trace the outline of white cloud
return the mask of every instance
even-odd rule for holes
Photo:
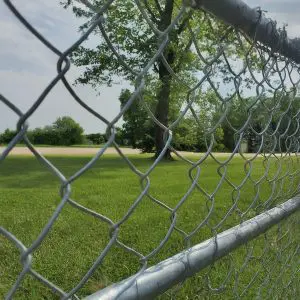
[[[6,21],[0,20],[0,27],[2,32],[0,38],[1,45],[0,52],[0,57],[2,69],[15,70],[19,68],[29,67],[34,72],[46,72],[51,69],[56,58],[52,53],[48,50],[31,34],[26,30],[19,24],[13,20]]]
[[[29,124],[31,128],[51,124],[58,116],[68,115],[72,117],[84,127],[87,132],[104,131],[106,126],[89,113],[76,102],[63,85],[62,83],[58,83],[49,94],[41,105],[29,120]],[[52,78],[51,76],[43,76],[21,71],[17,72],[9,71],[0,71],[1,93],[18,107],[23,112],[28,110],[38,98],[47,85],[49,84]],[[116,116],[120,109],[119,104],[116,100],[120,93],[121,85],[111,88],[105,88],[101,94],[97,95],[88,88],[82,87],[74,87],[77,93],[85,103],[109,120],[111,120]],[[2,104],[0,106],[1,115],[0,122],[0,130],[9,127],[14,128],[16,123],[16,117],[11,111]]]
[[[1,30],[0,37],[0,93],[10,100],[24,112],[33,104],[48,84],[56,75],[56,65],[58,57],[29,32],[6,7],[3,2],[0,2],[0,26]],[[63,52],[79,38],[78,28],[80,24],[71,12],[65,10],[55,1],[20,1],[14,3],[28,21],[52,43]],[[42,126],[52,123],[58,116],[69,115],[82,124],[87,132],[104,131],[105,125],[87,112],[77,104],[61,82],[52,90],[40,107],[29,120],[31,127]],[[75,88],[84,101],[105,117],[111,120],[120,110],[118,98],[121,88],[127,85],[123,84],[110,88],[102,87],[100,97],[90,86],[79,86]],[[0,102],[1,115],[0,122],[0,132],[8,127],[14,128],[16,124],[16,116]],[[78,69],[72,65],[66,76],[72,83],[78,76]]]

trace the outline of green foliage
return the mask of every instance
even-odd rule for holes
[[[125,113],[123,117],[124,123],[121,130],[123,139],[125,144],[142,150],[144,152],[152,152],[154,148],[154,128],[153,124],[150,119],[146,110],[141,104],[138,100],[133,103]],[[127,103],[132,93],[127,89],[122,91],[120,95],[119,100],[121,104],[121,108]]]
[[[115,78],[122,77],[135,85],[136,74],[147,65],[157,50],[157,38],[134,2],[130,1],[118,1],[112,3],[105,14],[105,23],[99,25],[94,32],[100,43],[94,48],[81,46],[72,53],[72,60],[77,66],[85,67],[84,73],[77,79],[77,83],[90,84],[97,89],[102,84],[111,85]],[[220,33],[224,31],[225,26],[220,24],[212,31],[210,25],[216,21],[206,22],[201,12],[188,11],[169,33],[169,42],[164,51],[164,57],[174,73],[185,80],[191,87],[198,80],[197,73],[203,64],[198,58],[197,51],[201,50],[208,54],[216,54]],[[160,57],[151,67],[145,78],[147,82],[143,97],[143,101],[149,106],[159,122],[166,126],[173,122],[179,115],[182,104],[186,99],[187,89],[171,75]],[[155,124],[151,124],[142,108],[135,104],[133,108],[124,115],[125,123],[123,127],[124,138],[134,147],[140,148],[144,151],[151,151],[155,148],[158,155],[164,145],[162,128]],[[155,26],[162,31],[166,30],[178,13],[182,3],[180,0],[167,0],[165,1],[143,1],[144,10]],[[74,13],[78,18],[82,18],[87,22],[79,29],[84,30],[90,26],[90,18],[94,15],[91,11],[71,0],[64,2],[66,8],[71,6]],[[122,106],[130,95],[130,91],[123,91],[119,98]],[[195,39],[199,41],[198,49],[193,48],[189,27],[193,30]],[[119,54],[119,58],[113,54],[103,34],[104,30],[110,43]],[[94,0],[90,3],[96,7],[100,7],[104,2]],[[213,42],[208,46],[206,42],[209,38]],[[201,30],[196,30],[200,23],[202,27]]]
[[[89,134],[85,135],[85,137],[88,141],[90,143],[94,145],[99,145],[105,143],[107,140],[104,134],[97,133],[95,134]]]
[[[204,152],[207,150],[210,137],[209,131],[211,127],[218,108],[217,104],[218,102],[214,93],[210,91],[202,95],[203,94],[199,94],[196,100],[194,110],[196,118],[189,112],[174,129],[173,134],[172,146],[177,150],[184,151],[199,151]],[[144,152],[153,152],[155,148],[154,133],[154,125],[144,105],[139,101],[135,101],[125,113],[123,117],[124,123],[122,127],[122,135],[124,139],[124,144],[140,149]],[[175,84],[170,96],[173,104],[169,112],[169,118],[172,123],[176,119],[177,113],[180,109],[180,103],[179,99],[184,102],[185,91]],[[224,135],[223,128],[217,128],[214,134],[214,142],[213,151],[224,152],[226,148],[223,143]],[[151,95],[151,88],[144,93],[144,100],[151,110],[153,109],[154,97],[153,93],[154,87]],[[129,90],[123,90],[119,98],[122,108],[127,102],[132,94]]]
[[[35,144],[55,145],[60,145],[55,131],[54,131],[52,126],[48,125],[43,128],[38,128],[34,129],[31,133],[31,138],[30,140]]]
[[[209,129],[209,124],[202,123],[202,124],[197,123],[194,119],[190,117],[183,120],[178,127],[174,130],[174,138],[173,145],[176,150],[184,151],[207,152],[210,136],[208,133]],[[214,142],[213,151],[222,152],[226,150],[225,146],[223,144],[224,133],[222,128],[217,128],[214,134]]]
[[[58,145],[67,145],[82,144],[83,140],[83,128],[70,117],[66,116],[59,118],[53,123],[52,128],[53,132],[57,138],[56,141]]]
[[[7,129],[1,134],[0,135],[0,144],[8,144],[15,136],[17,134],[16,131],[8,129]]]
[[[117,49],[124,63],[121,63],[117,57],[113,55],[102,34],[100,25],[94,32],[99,40],[99,43],[96,48],[92,48],[81,46],[72,53],[73,62],[78,66],[86,66],[84,74],[78,78],[77,82],[84,84],[90,84],[97,88],[99,84],[112,84],[114,80],[114,76],[120,76],[125,78],[130,81],[135,80],[135,76],[131,70],[138,70],[144,67],[149,61],[157,50],[157,37],[149,26],[137,7],[132,1],[118,1],[111,4],[108,11],[105,15],[106,21],[103,25],[111,44]],[[187,68],[195,70],[195,64],[189,63],[195,60],[195,56],[187,45],[189,37],[187,27],[191,14],[187,14],[178,25],[170,34],[170,44],[168,49],[176,54],[175,61],[177,67],[174,72]],[[169,25],[169,21],[179,12],[178,8],[182,4],[180,0],[163,1],[159,5],[157,1],[150,1],[144,2],[145,9],[155,26],[163,30]],[[84,31],[90,24],[89,19],[94,15],[91,11],[83,6],[78,4],[74,1],[66,1],[66,7],[71,6],[74,13],[78,18],[81,18],[87,22],[79,28]],[[94,0],[90,2],[96,7],[100,7],[103,3],[103,1]],[[157,63],[153,65],[152,71],[158,74],[158,65]]]
[[[114,1],[104,14],[105,22],[100,24],[94,32],[99,41],[98,47],[81,46],[72,53],[72,59],[75,65],[84,68],[84,73],[77,79],[77,83],[90,84],[97,89],[103,84],[111,85],[116,78],[123,78],[130,82],[134,87],[138,72],[146,66],[157,50],[158,39],[133,1]],[[245,39],[237,39],[235,31],[227,32],[227,25],[199,11],[190,10],[185,13],[178,23],[169,33],[169,42],[163,53],[167,62],[177,76],[183,79],[191,88],[199,79],[199,72],[207,64],[199,59],[198,54],[211,58],[219,51],[220,39],[227,44],[225,52],[227,61],[233,63],[245,55],[245,50],[249,46]],[[213,151],[233,150],[240,137],[238,130],[243,127],[249,115],[249,110],[254,111],[251,122],[246,126],[244,139],[248,139],[250,151],[256,151],[259,144],[255,131],[260,131],[270,117],[275,119],[270,121],[274,126],[280,122],[278,133],[288,126],[290,133],[296,124],[289,126],[290,118],[287,113],[282,120],[276,121],[279,117],[269,111],[263,107],[269,102],[276,106],[277,99],[270,100],[266,95],[259,102],[266,102],[255,104],[255,99],[233,99],[230,109],[218,130],[214,135]],[[144,77],[146,84],[142,95],[144,103],[149,107],[159,122],[167,127],[177,119],[186,100],[187,88],[171,74],[159,57]],[[174,131],[174,148],[185,150],[205,151],[212,140],[210,130],[225,111],[221,104],[217,105],[218,100],[214,92],[207,92],[201,91],[194,108],[199,120],[192,120],[188,115]],[[124,116],[124,122],[119,137],[124,143],[143,150],[159,152],[164,144],[163,137],[163,130],[149,119],[144,107],[137,100]],[[171,0],[159,1],[149,0],[140,3],[151,22],[162,32],[166,29],[177,14],[183,1],[178,0]],[[84,31],[91,25],[90,20],[95,14],[84,6],[72,0],[65,0],[65,7],[71,7],[75,15],[86,23],[79,28]],[[216,88],[220,82],[227,83],[233,83],[234,79],[225,60],[220,58],[215,65]],[[253,70],[262,69],[261,60],[256,51],[251,51],[247,56]],[[120,97],[121,107],[130,98],[130,91],[122,91]],[[103,5],[105,1],[91,0],[90,3],[96,8]],[[253,81],[250,76],[244,80],[242,88],[250,86]],[[289,145],[281,140],[278,143],[282,149],[290,149]],[[114,54],[107,43],[107,39],[118,53],[119,57]],[[191,40],[191,30],[196,41],[194,45]],[[281,106],[279,114],[285,110]],[[107,38],[102,33],[106,32]]]
[[[51,125],[46,126],[42,128],[36,128],[27,132],[27,136],[32,143],[38,145],[38,144],[49,145],[63,145],[68,146],[76,144],[83,144],[84,140],[83,133],[83,128],[70,117],[66,116],[59,118]],[[4,133],[0,135],[0,143],[8,144],[17,133],[15,130],[6,129]],[[24,141],[19,141],[22,143]]]
[[[277,92],[271,97],[263,95],[259,101],[252,97],[247,98],[242,101],[236,98],[232,101],[229,113],[227,115],[226,121],[222,123],[222,127],[224,134],[223,142],[226,148],[232,151],[235,147],[240,135],[239,130],[244,127],[243,137],[248,143],[248,148],[249,152],[256,152],[259,148],[262,141],[261,132],[265,131],[263,150],[268,152],[269,151],[283,152],[288,151],[297,151],[297,140],[298,120],[298,115],[300,111],[300,99],[296,97],[291,90],[287,95]],[[215,117],[217,119],[225,112],[219,111]]]

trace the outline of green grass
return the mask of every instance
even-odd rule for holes
[[[39,144],[34,145],[39,148],[100,148],[104,146],[105,144],[96,145],[94,144],[88,144],[70,145],[69,146],[63,145],[53,145]],[[17,144],[13,147],[26,147],[26,145],[24,144]],[[124,146],[123,144],[122,148],[132,148],[129,146]],[[0,144],[1,148],[2,147],[8,146],[5,144]]]
[[[258,159],[252,164],[251,178],[242,187],[235,190],[225,180],[211,202],[200,190],[194,190],[178,212],[177,227],[189,233],[203,220],[212,204],[215,208],[208,221],[191,239],[192,246],[212,236],[213,227],[217,233],[241,222],[239,211],[249,211],[243,217],[247,219],[253,217],[263,209],[262,204],[269,199],[271,195],[276,195],[273,205],[294,195],[299,177],[297,172],[298,162],[290,157],[283,162],[280,174],[282,178],[274,187],[270,182],[275,175],[279,163],[274,159],[269,161],[269,169],[267,177],[255,188],[252,180],[257,181],[264,174],[265,168],[262,159]],[[48,169],[32,157],[9,157],[0,166],[0,224],[18,237],[26,246],[30,246],[42,229],[60,201],[59,191],[60,182]],[[82,277],[109,241],[109,225],[81,212],[67,203],[53,228],[33,256],[33,268],[65,290],[70,290]],[[245,297],[252,298],[261,282],[270,273],[275,259],[278,265],[271,271],[278,274],[282,265],[278,261],[278,253],[282,253],[282,260],[294,249],[297,238],[299,243],[299,230],[294,229],[281,238],[277,228],[270,233],[248,244],[235,252],[231,260],[227,257],[216,263],[214,268],[205,270],[187,281],[176,293],[176,299],[194,299],[195,293],[200,293],[200,299],[231,299],[234,282],[238,281],[233,271],[227,283],[227,290],[216,296],[208,290],[207,278],[208,274],[213,286],[220,286],[228,274],[232,264],[238,272],[253,246],[253,257],[240,273],[237,292],[241,293],[256,272],[260,271]],[[73,183],[71,197],[79,203],[108,217],[115,222],[122,218],[141,192],[139,179],[120,157],[108,155],[99,160],[92,168]],[[129,219],[120,228],[119,241],[146,255],[156,248],[167,232],[170,225],[170,212],[145,197]],[[172,208],[176,205],[190,187],[191,182],[188,176],[189,164],[179,161],[160,163],[150,175],[151,184],[150,194]],[[139,259],[134,255],[114,245],[101,266],[77,294],[81,296],[85,296],[135,273],[139,268]],[[0,299],[8,291],[21,269],[18,252],[15,246],[0,235]],[[58,299],[51,291],[36,280],[27,275],[14,299]],[[209,194],[213,193],[220,178],[217,169],[219,165],[210,158],[201,165],[201,174],[197,184]],[[149,266],[186,249],[183,236],[175,230],[170,239],[160,252],[149,261]],[[50,161],[67,176],[71,176],[89,161],[90,157],[49,157]],[[245,176],[244,163],[240,158],[236,158],[228,165],[225,178],[237,186],[241,183]],[[128,156],[139,170],[146,171],[154,161],[148,155]],[[235,201],[237,209],[220,225],[220,221],[232,206]],[[282,225],[283,231],[293,222],[298,222],[298,215]],[[292,268],[284,274],[283,280],[288,281]],[[254,207],[250,208],[257,190],[259,196],[256,200]],[[290,238],[296,239],[289,245]],[[166,294],[161,299],[170,298]],[[282,250],[288,244],[288,250]],[[285,176],[294,172],[293,176]]]
[[[99,145],[89,144],[72,145],[68,146],[64,145],[53,145],[37,144],[36,147],[45,148],[49,148],[47,147],[54,148],[67,148],[65,147],[72,148],[99,148],[104,146],[104,144]],[[15,147],[26,147],[26,145],[22,144],[16,144]],[[1,145],[0,143],[0,146],[8,146],[6,145]]]

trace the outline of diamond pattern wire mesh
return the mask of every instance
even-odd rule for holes
[[[21,139],[38,160],[60,180],[60,201],[51,217],[33,243],[28,248],[11,232],[0,226],[0,233],[20,251],[20,259],[23,269],[5,297],[10,300],[20,288],[25,277],[30,275],[52,290],[53,294],[63,299],[79,298],[81,289],[94,272],[103,265],[105,258],[116,245],[141,262],[139,269],[131,281],[124,286],[124,291],[153,262],[166,258],[159,253],[172,253],[170,241],[174,235],[185,244],[175,249],[175,253],[203,241],[204,237],[215,237],[221,232],[267,210],[297,194],[299,178],[299,99],[297,95],[300,77],[298,64],[255,41],[251,40],[240,31],[224,24],[204,11],[195,11],[179,4],[168,28],[161,32],[153,22],[148,7],[148,1],[132,1],[142,23],[151,33],[153,44],[153,55],[145,64],[133,68],[118,50],[118,45],[113,44],[108,33],[110,11],[122,7],[122,2],[111,0],[94,2],[78,1],[81,8],[89,12],[90,20],[81,37],[63,52],[59,51],[26,20],[11,1],[5,0],[6,4],[19,21],[46,47],[58,56],[57,65],[57,74],[30,108],[23,112],[4,96],[0,94],[0,100],[18,116],[17,134],[0,156],[1,163]],[[194,299],[226,297],[280,297],[295,298],[299,293],[299,233],[294,231],[299,224],[299,213],[284,221],[268,232],[222,259],[192,278],[194,289],[186,288],[183,283],[159,297]],[[87,164],[68,178],[49,160],[38,152],[27,137],[28,121],[58,82],[62,82],[77,103],[107,126],[107,142]],[[107,225],[109,229],[109,240],[92,265],[88,266],[80,281],[71,290],[65,290],[32,267],[36,252],[49,234],[65,205],[70,205],[79,211]],[[78,96],[65,76],[70,67],[70,56],[95,30],[102,35],[102,41],[111,53],[135,80],[135,89],[130,98],[113,120],[109,121],[89,106]],[[110,146],[114,146],[118,154],[140,181],[140,192],[121,219],[114,220],[106,215],[82,205],[71,197],[71,185],[92,168]],[[139,170],[116,142],[116,124],[135,102],[143,106],[152,122],[165,130],[165,145],[161,153],[146,171]],[[167,213],[170,220],[163,237],[150,252],[141,252],[121,239],[122,226],[130,220],[140,205],[147,200],[157,206],[157,213]],[[145,98],[154,65],[158,62],[163,63],[185,97],[177,118],[168,124],[163,124],[156,118],[155,113]],[[151,189],[150,178],[169,148],[174,157],[185,162],[189,167],[188,173],[190,185],[181,198],[176,199],[175,205],[162,198],[155,197],[155,192]],[[179,42],[197,56],[197,70],[192,80],[185,80],[165,56],[165,52],[170,43],[170,35],[183,22],[189,38]],[[181,121],[190,116],[201,127],[205,116],[209,119],[203,133],[207,152],[191,156],[176,150],[173,144],[173,135]],[[225,126],[234,133],[234,151],[227,155],[220,155],[215,151],[220,127]],[[215,166],[214,187],[205,186],[206,165],[210,160]],[[238,157],[244,162],[243,178],[236,179],[231,176],[232,165]],[[252,140],[253,153],[247,155],[240,150],[244,139]],[[196,216],[189,211],[194,210],[192,198],[197,196],[202,205]],[[196,219],[192,228],[185,226],[184,217]],[[243,115],[243,124],[236,122],[234,117],[238,114]],[[252,191],[252,199],[246,198],[244,193],[247,189]],[[227,193],[221,188],[227,186]],[[282,38],[287,33],[283,29]],[[268,196],[263,195],[267,188]]]

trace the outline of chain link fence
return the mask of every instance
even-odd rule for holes
[[[48,288],[53,298],[76,299],[87,296],[91,299],[152,299],[156,296],[162,299],[212,299],[253,298],[296,299],[300,292],[300,279],[299,188],[299,137],[300,99],[298,95],[300,51],[299,40],[289,40],[285,30],[276,29],[276,23],[266,18],[261,9],[251,9],[241,1],[169,1],[113,1],[67,1],[63,4],[85,18],[82,36],[62,53],[27,21],[12,1],[4,0],[5,4],[20,22],[46,47],[58,56],[56,75],[34,103],[25,113],[2,94],[0,100],[18,116],[17,134],[1,154],[0,161],[4,162],[17,143],[23,140],[38,161],[60,180],[60,201],[40,233],[30,245],[25,245],[16,233],[0,227],[1,236],[19,250],[22,269],[6,294],[6,299],[12,299],[19,293],[22,300],[22,284],[29,275]],[[39,153],[27,137],[28,121],[60,81],[79,105],[106,125],[107,142],[85,166],[68,177],[48,158]],[[59,280],[48,280],[47,266],[36,270],[33,266],[41,244],[48,238],[64,208],[68,205],[105,226],[108,230],[98,234],[107,234],[107,243],[99,251],[96,259],[88,266],[78,282],[69,289],[58,284]],[[115,67],[130,77],[134,83],[134,91],[113,120],[109,121],[85,103],[77,94],[65,76],[71,65],[70,57],[79,52],[82,44],[93,32],[100,36],[100,44],[116,62]],[[139,196],[130,199],[126,213],[116,220],[71,198],[71,187],[98,163],[109,147],[114,147],[127,168],[140,180]],[[116,123],[134,106],[141,106],[156,129],[156,136],[163,136],[163,145],[147,170],[141,170],[116,142]],[[162,173],[160,181],[168,183],[168,179],[160,167],[169,151],[175,159],[185,163],[189,170],[180,177],[189,179],[189,185],[182,196],[170,201],[167,195],[158,197],[150,178],[158,170]],[[127,279],[114,284],[116,278],[109,278],[99,291],[89,296],[82,290],[88,280],[101,271],[106,259],[116,246],[124,252],[121,264],[128,269]],[[135,214],[146,214],[138,209],[146,202],[154,206],[162,223],[145,225],[137,224],[131,228],[137,238],[150,246],[144,252],[127,242],[122,234],[124,226],[130,223]],[[178,150],[178,144],[174,143],[177,128],[186,120],[192,120],[196,135],[200,133],[206,152],[190,154]],[[166,120],[152,105],[157,99],[149,100],[155,79],[162,85],[157,97],[164,102],[168,88],[170,97],[178,96],[180,109],[173,119]],[[139,22],[140,29],[130,28],[130,20],[124,26],[124,30],[132,33],[118,45],[113,36],[118,36],[111,24],[122,23],[129,7],[134,12],[131,23]],[[131,45],[144,33],[149,36],[146,47],[151,49],[151,57],[132,52],[129,57],[124,55],[124,43]],[[232,135],[232,152],[219,155],[217,145],[225,127]],[[154,243],[148,227],[164,227],[164,235],[157,236]],[[215,166],[215,174],[206,173],[210,162]],[[139,263],[137,270],[129,267],[131,259]],[[176,55],[171,51],[177,44],[181,50]],[[238,178],[234,177],[236,166],[240,168]],[[211,186],[204,179],[212,175]],[[64,274],[71,280],[72,274]]]

